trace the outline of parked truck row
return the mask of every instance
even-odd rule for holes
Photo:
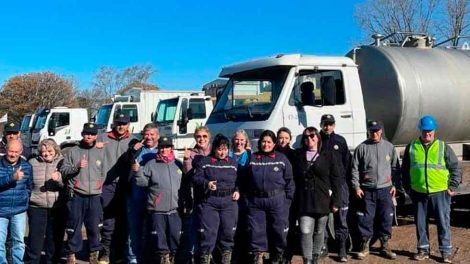
[[[201,93],[189,91],[162,91],[131,89],[128,93],[114,96],[112,103],[103,105],[98,109],[96,116],[90,118],[97,123],[100,133],[112,130],[113,119],[123,112],[130,117],[129,131],[139,138],[140,133],[146,123],[155,122],[161,127],[161,134],[165,136],[172,136],[180,156],[185,147],[191,147],[192,142],[192,133],[197,126],[204,125],[213,107],[213,102],[210,96],[205,96]],[[84,108],[55,107],[50,109],[44,108],[39,109],[33,113],[24,116],[21,124],[22,140],[25,146],[31,148],[34,153],[40,141],[47,138],[52,138],[64,149],[74,145],[81,139],[81,132],[83,124],[90,121],[88,110]]]

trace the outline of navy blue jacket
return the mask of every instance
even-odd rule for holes
[[[6,159],[5,156],[1,156],[0,159],[0,217],[10,217],[26,211],[28,207],[32,183],[32,169],[30,164],[24,159],[20,158],[16,165],[12,166]],[[13,173],[20,167],[24,174],[24,178],[17,182],[13,177]]]
[[[216,181],[217,191],[238,191],[238,179],[237,171],[238,163],[232,158],[228,157],[225,159],[220,160],[215,158],[211,156],[206,156],[201,159],[197,164],[195,168],[195,173],[193,179],[193,183],[196,190],[196,194],[201,195],[210,195],[210,191],[208,189],[208,183],[211,181]]]
[[[350,152],[345,138],[333,132],[332,134],[328,135],[322,131],[320,131],[321,141],[322,139],[321,151],[331,151],[337,154],[341,158],[342,166],[338,168],[342,170],[340,170],[341,178],[346,178],[350,181],[351,163],[351,152]]]
[[[279,190],[284,190],[286,193],[286,198],[292,200],[294,196],[295,188],[291,163],[289,161],[285,155],[279,152],[275,151],[273,153],[267,154],[259,152],[254,153],[251,157],[249,165],[248,174],[243,181],[243,190],[247,192],[247,194],[261,192],[271,192]]]

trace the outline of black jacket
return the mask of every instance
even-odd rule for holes
[[[296,152],[295,178],[296,186],[296,196],[299,216],[315,214],[328,214],[333,206],[339,208],[340,194],[340,166],[341,162],[333,152],[329,151],[322,151],[316,160],[312,162],[306,160],[306,149],[298,149]],[[330,194],[330,189],[332,193]]]

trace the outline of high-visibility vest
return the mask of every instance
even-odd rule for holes
[[[410,146],[410,175],[411,189],[420,193],[432,193],[448,190],[448,182],[449,172],[446,167],[444,155],[445,155],[445,142],[438,140],[436,140],[430,144],[427,151],[426,151],[420,140],[416,139]]]

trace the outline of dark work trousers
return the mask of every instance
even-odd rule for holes
[[[166,214],[158,213],[150,213],[151,227],[151,236],[154,242],[154,252],[161,253],[170,253],[175,254],[179,246],[182,226],[182,222],[178,212],[174,212]]]
[[[338,242],[345,241],[348,239],[349,233],[347,219],[349,207],[349,187],[346,182],[344,182],[341,187],[341,193],[340,197],[341,197],[339,206],[338,210],[334,215],[335,237],[335,238]]]
[[[28,213],[27,211],[29,231],[25,259],[25,263],[35,263],[39,264],[41,259],[41,253],[44,247],[46,256],[46,261],[48,264],[59,263],[61,256],[64,236],[67,211],[64,205],[63,207],[51,208],[28,207]]]
[[[120,189],[117,183],[113,182],[114,183],[107,184],[103,186],[103,190],[101,195],[101,199],[103,208],[103,226],[101,230],[101,242],[103,247],[110,256],[111,260],[121,259],[126,257],[127,247],[126,248],[127,238],[127,204],[124,190]],[[116,252],[109,252],[111,248]],[[115,226],[120,227],[115,230]]]
[[[199,234],[199,254],[211,254],[213,251],[218,240],[220,243],[220,249],[223,251],[228,250],[232,251],[234,244],[234,238],[238,217],[238,206],[237,202],[232,200],[232,195],[221,197],[210,196],[206,199],[197,203],[197,211],[200,227],[198,228]]]
[[[251,196],[247,197],[249,237],[249,252],[264,252],[268,251],[268,237],[269,239],[269,248],[273,249],[278,253],[283,253],[285,250],[287,245],[288,219],[290,203],[285,197],[285,193],[282,192],[274,196],[264,198]]]
[[[67,203],[67,210],[68,214],[66,226],[66,231],[68,238],[65,244],[65,251],[67,255],[79,252],[82,248],[82,237],[81,232],[82,224],[84,224],[86,230],[90,252],[92,252],[101,250],[101,245],[99,237],[100,231],[100,227],[102,224],[102,207],[100,197],[99,195],[88,196],[74,193],[74,197]]]
[[[234,247],[232,257],[234,263],[249,263],[248,244],[247,245],[248,238],[248,230],[247,213],[248,211],[245,197],[241,197],[238,201],[238,215],[237,228],[235,233],[234,242]]]
[[[183,215],[182,218],[182,226],[179,252],[175,258],[175,263],[182,264],[189,264],[193,263],[193,255],[197,249],[197,237],[198,219],[196,213],[194,211],[189,214]]]
[[[392,227],[394,216],[392,197],[390,193],[391,187],[387,187],[380,189],[363,189],[364,197],[362,198],[357,211],[359,232],[363,241],[371,239],[374,234],[374,223],[377,223],[376,228],[376,237],[391,237]]]
[[[286,258],[287,261],[291,261],[292,258],[295,254],[300,248],[301,235],[299,222],[298,217],[298,206],[295,201],[291,206],[289,211],[289,230],[287,236],[287,246],[285,254]]]

